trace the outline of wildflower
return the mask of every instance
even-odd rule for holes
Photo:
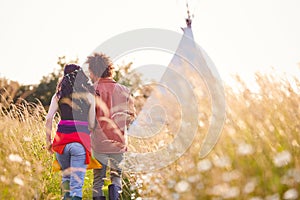
[[[237,149],[237,154],[242,155],[250,155],[254,152],[253,148],[250,144],[242,143],[241,145],[240,143]]]
[[[31,166],[31,163],[29,161],[25,161],[25,165],[29,167]]]
[[[208,190],[208,193],[212,195],[221,196],[225,199],[236,198],[239,196],[240,192],[239,188],[237,187],[230,187],[230,185],[226,183],[221,184],[217,185],[216,185],[212,188]]]
[[[199,181],[201,177],[198,173],[197,175],[190,176],[188,177],[188,181],[192,183],[195,183]]]
[[[300,147],[300,146],[296,140],[294,140],[296,139],[292,140],[292,144],[291,142],[292,146],[296,147]]]
[[[266,200],[280,200],[280,197],[278,193],[275,193],[277,194],[267,196],[265,199]]]
[[[198,126],[202,128],[203,126],[204,128],[205,123],[204,122],[200,120],[198,123]]]
[[[10,161],[15,162],[21,163],[23,160],[18,154],[10,154],[8,158],[9,158]]]
[[[175,180],[168,180],[167,183],[168,188],[173,188],[175,186],[176,182]]]
[[[31,142],[32,140],[30,137],[24,136],[23,139],[25,142]]]
[[[275,129],[273,125],[269,125],[268,127],[270,132],[274,132]]]
[[[287,173],[289,176],[293,178],[293,180],[297,182],[298,183],[300,183],[300,169],[293,168],[295,169],[289,169]]]
[[[141,175],[141,179],[145,182],[143,183],[150,183],[151,181],[151,175],[149,174],[144,174],[146,175]],[[156,179],[155,181],[157,181]]]
[[[5,176],[1,175],[0,177],[0,181],[4,183],[8,183],[8,180]]]
[[[158,147],[159,148],[163,148],[165,145],[164,141],[162,139],[160,142],[159,140]]]
[[[177,193],[173,193],[172,196],[173,198],[171,199],[176,200],[180,199],[180,195]]]
[[[232,136],[236,134],[236,130],[232,127],[230,127],[230,129],[229,127],[227,131],[228,133],[228,134]]]
[[[133,193],[132,192],[130,200],[131,199],[135,199],[135,195],[137,194]]]
[[[248,200],[263,200],[263,198],[259,197],[252,197]]]
[[[231,165],[231,161],[229,157],[228,156],[218,157],[220,156],[216,156],[213,158],[213,162],[215,166],[222,168],[229,168]]]
[[[273,162],[276,167],[281,167],[286,165],[290,163],[292,158],[290,152],[288,151],[284,151],[279,153],[273,157]]]
[[[197,165],[198,170],[202,172],[210,170],[212,166],[212,164],[209,159],[205,159],[200,161],[199,161]]]
[[[299,183],[300,181],[300,169],[298,169],[292,168],[294,169],[289,169],[284,175],[283,177],[282,175],[281,182],[282,184],[289,185],[291,186],[295,184],[295,182]]]
[[[238,119],[237,124],[241,129],[245,129],[247,127],[244,121],[240,120],[239,121]]]
[[[131,191],[133,191],[137,189],[137,186],[135,185],[131,185],[130,188]]]
[[[179,182],[175,185],[175,188],[176,192],[180,193],[185,192],[186,192],[190,189],[190,185],[187,181],[183,180]]]
[[[241,177],[241,173],[239,171],[235,170],[234,171],[228,172],[224,172],[222,175],[222,179],[226,182],[230,182],[230,181],[239,179]]]
[[[18,177],[14,177],[13,181],[16,185],[17,184],[21,186],[24,186],[24,183],[22,179]]]
[[[136,181],[137,185],[142,185],[143,183],[143,179],[139,178],[138,177]]]
[[[244,193],[248,194],[254,191],[257,184],[256,180],[254,179],[249,181],[248,181],[244,187],[243,191]]]
[[[230,187],[227,192],[223,194],[223,196],[225,199],[229,199],[236,198],[239,196],[240,192],[239,188],[237,187]]]
[[[292,200],[297,199],[298,199],[299,194],[298,193],[296,189],[290,189],[286,191],[283,196],[283,199],[291,200],[294,199]]]
[[[199,182],[196,186],[197,189],[200,190],[204,189],[204,184],[201,182]]]

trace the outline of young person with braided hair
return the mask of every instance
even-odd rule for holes
[[[78,65],[74,64],[67,64],[64,68],[64,75],[57,87],[57,91],[52,98],[48,113],[46,117],[46,140],[49,152],[55,151],[57,159],[63,171],[62,174],[62,184],[61,184],[63,199],[82,199],[82,190],[87,164],[89,163],[91,154],[90,135],[90,131],[95,127],[95,111],[94,90],[93,86],[88,83],[89,79]],[[61,119],[58,125],[57,131],[53,141],[51,139],[52,125],[53,119],[57,111],[59,111]]]

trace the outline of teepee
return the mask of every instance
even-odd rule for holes
[[[186,150],[190,147],[198,130],[198,114],[199,116],[197,95],[195,95],[198,85],[204,81],[210,95],[211,103],[211,110],[210,125],[205,137],[204,141],[198,141],[202,144],[200,154],[201,158],[205,157],[213,148],[217,142],[220,135],[225,117],[225,97],[222,82],[213,63],[201,47],[194,41],[191,19],[189,15],[186,21],[186,27],[182,28],[183,34],[178,46],[167,68],[146,102],[134,123],[128,130],[128,135],[145,139],[152,137],[164,131],[164,127],[168,125],[168,130],[174,135],[173,140],[164,145],[155,152],[137,153],[128,152],[127,161],[124,167],[136,171],[147,171],[161,168],[170,164],[183,155]]]

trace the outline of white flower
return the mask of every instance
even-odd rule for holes
[[[229,168],[231,165],[231,161],[229,157],[227,156],[220,157],[218,156],[214,156],[213,158],[213,162],[215,166],[222,168]]]
[[[167,184],[168,188],[173,188],[175,186],[176,182],[175,180],[168,180]]]
[[[197,175],[189,176],[187,180],[191,183],[194,183],[199,182],[199,181],[201,177],[198,173]]]
[[[212,188],[208,190],[208,193],[212,195],[222,196],[225,199],[237,198],[240,194],[240,191],[238,187],[236,186],[232,187],[231,188],[229,184],[225,183],[217,185],[216,185]]]
[[[22,179],[18,177],[14,177],[13,181],[14,183],[19,185],[22,186],[24,185],[24,183]]]
[[[29,167],[31,166],[31,163],[29,161],[25,161],[25,165]]]
[[[176,200],[180,199],[180,195],[177,193],[173,193],[172,195],[172,199],[175,200]]]
[[[248,200],[263,200],[263,198],[259,197],[252,197]]]
[[[227,131],[229,135],[233,136],[234,135],[236,134],[236,130],[234,128],[230,127],[229,127]]]
[[[158,147],[159,148],[163,148],[165,145],[164,141],[162,139],[160,142],[159,140]]]
[[[235,186],[236,187],[230,187],[227,192],[223,194],[223,196],[225,199],[229,199],[236,198],[239,196],[240,192],[239,188]]]
[[[278,193],[277,193],[273,195],[266,196],[265,200],[280,200],[280,197]]]
[[[137,185],[142,185],[143,183],[143,179],[139,178],[138,177],[136,181]]]
[[[21,163],[23,160],[18,154],[10,154],[8,158],[9,158],[10,161],[15,162]]]
[[[283,199],[290,200],[298,199],[299,195],[296,189],[290,189],[286,191],[283,196]]]
[[[32,140],[30,137],[24,136],[23,139],[25,142],[31,142]]]
[[[176,192],[180,193],[185,192],[186,192],[190,189],[190,185],[187,181],[183,180],[179,182],[175,185],[175,188]]]
[[[257,184],[256,180],[254,179],[246,183],[246,185],[244,187],[243,192],[247,194],[248,194],[254,191]]]
[[[5,176],[1,175],[0,177],[0,181],[6,183],[8,182],[8,180]]]
[[[228,172],[224,172],[222,175],[222,177],[223,181],[227,182],[231,182],[230,181],[239,179],[241,177],[241,173],[239,171],[235,170],[234,171]]]
[[[131,185],[130,188],[131,191],[133,191],[137,189],[137,186],[133,185]],[[130,195],[135,195],[135,193],[133,193]]]
[[[290,163],[292,158],[292,157],[289,151],[286,150],[286,151],[281,152],[277,154],[273,157],[273,162],[276,167],[281,167],[286,165]]]
[[[240,143],[237,149],[237,154],[242,155],[251,155],[254,151],[253,147],[249,144],[243,143],[241,145]]]
[[[198,170],[202,172],[210,170],[212,166],[212,164],[209,159],[205,159],[200,161],[199,161],[197,165]]]
[[[199,120],[198,124],[200,128],[201,126],[201,128],[204,127],[205,123],[203,121]]]

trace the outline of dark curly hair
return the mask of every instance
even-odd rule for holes
[[[89,68],[93,73],[94,75],[98,77],[105,78],[112,77],[113,71],[113,65],[111,59],[106,55],[102,53],[95,53],[91,56],[88,56],[87,61],[84,63],[87,63]]]
[[[83,71],[81,67],[75,64],[66,64],[64,68],[64,75],[57,85],[57,90],[56,95],[57,93],[58,98],[69,96],[74,92],[87,92],[94,93],[94,87],[89,83],[89,79],[88,78]]]

